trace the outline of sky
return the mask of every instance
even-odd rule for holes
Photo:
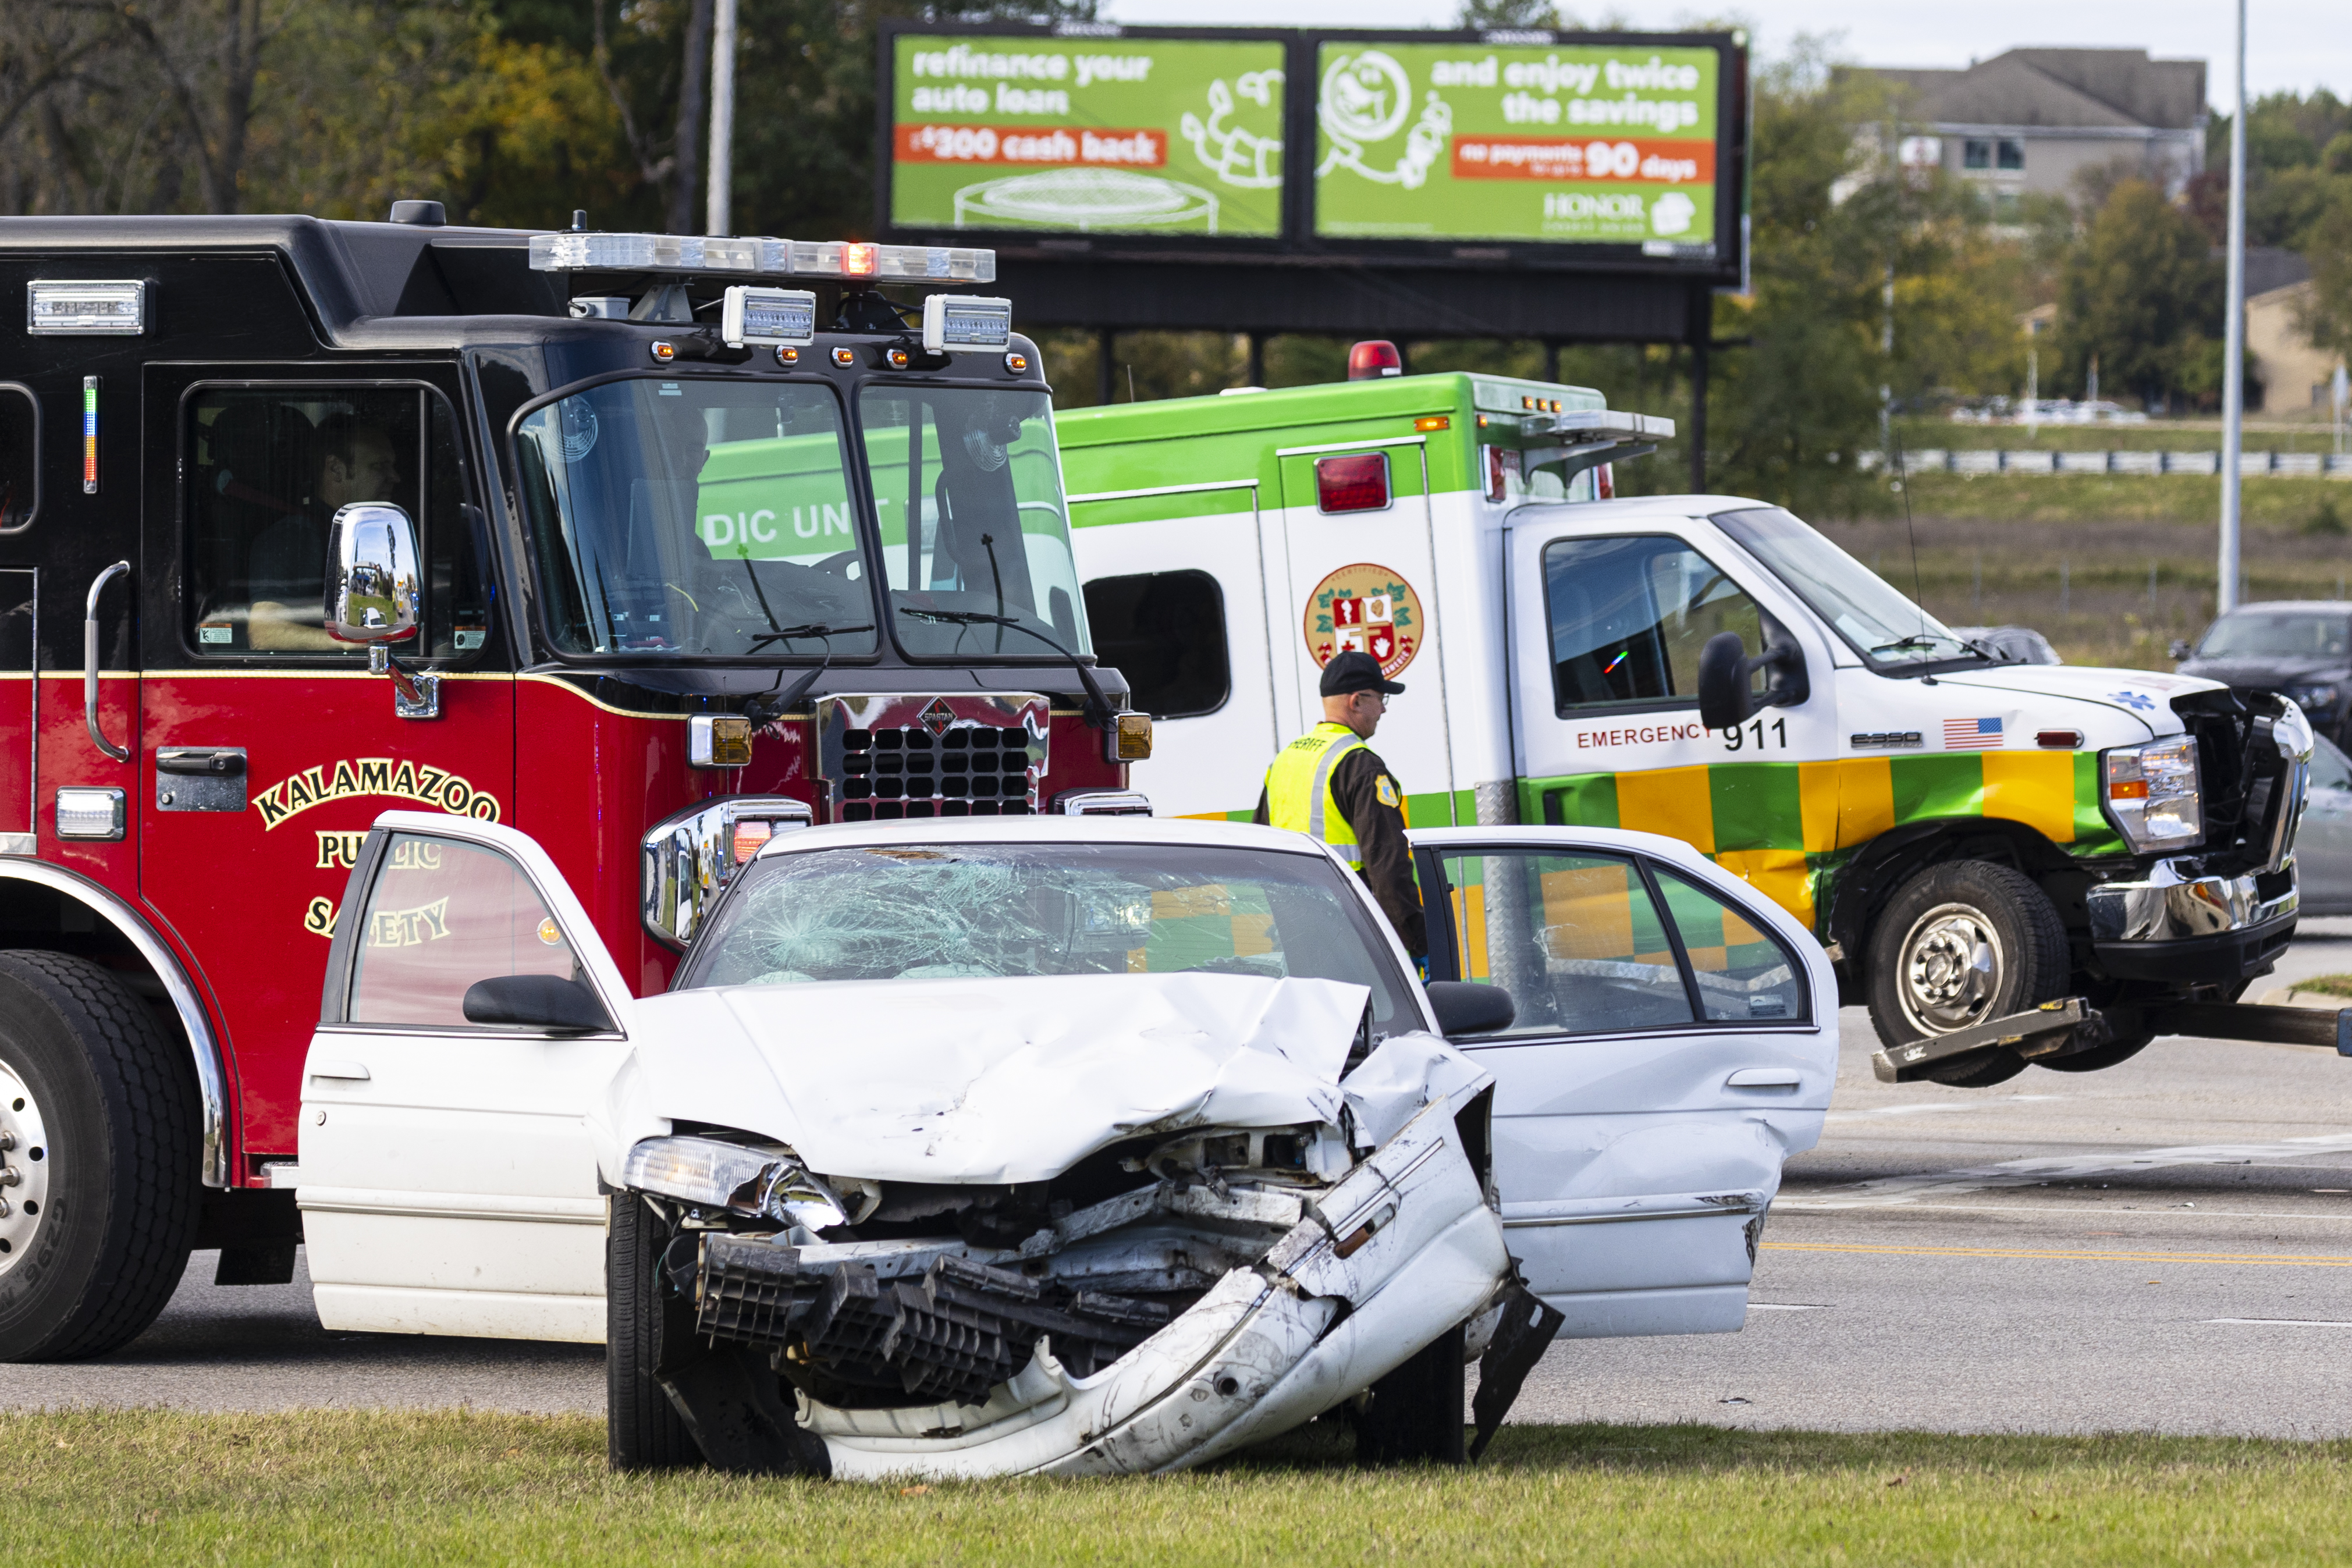
[[[1720,8],[1682,5],[1652,12],[1624,0],[1570,5],[1571,16],[1629,15],[1645,27],[1671,28],[1696,15],[1747,17],[1762,55],[1780,54],[1801,31],[1832,37],[1838,56],[1864,65],[1958,68],[2020,46],[2143,47],[2160,57],[2204,58],[2209,64],[2209,98],[2225,111],[2233,95],[2234,12],[2225,0],[1975,0],[1966,5],[1879,0],[1729,0]],[[2251,95],[2326,87],[2340,98],[2352,97],[2352,6],[2344,0],[2249,0],[2248,91]],[[1455,0],[1107,0],[1105,18],[1129,24],[1334,26],[1450,26]]]

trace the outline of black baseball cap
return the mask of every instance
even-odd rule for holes
[[[1379,663],[1368,653],[1351,650],[1340,653],[1325,666],[1319,681],[1319,694],[1326,697],[1372,690],[1391,695],[1402,694],[1407,688],[1402,685],[1384,678]]]

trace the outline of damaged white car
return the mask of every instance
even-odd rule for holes
[[[1368,1458],[1460,1457],[1465,1360],[1482,1356],[1476,1414],[1481,1447],[1553,1335],[1736,1328],[1756,1234],[1785,1157],[1817,1134],[1835,1047],[1811,998],[1832,996],[1818,950],[1706,892],[1749,943],[1739,972],[1674,934],[1712,869],[1664,841],[1580,831],[1582,860],[1528,864],[1538,908],[1662,945],[1629,964],[1580,957],[1571,933],[1538,939],[1533,968],[1487,926],[1527,903],[1463,841],[1425,844],[1424,884],[1446,887],[1444,961],[1505,984],[1421,984],[1356,877],[1304,838],[1225,825],[1105,821],[898,822],[782,834],[734,873],[665,996],[634,999],[578,903],[535,843],[511,830],[425,813],[386,813],[356,862],[305,1077],[299,1191],[319,1312],[328,1328],[606,1341],[613,1462],[847,1477],[1155,1472],[1200,1464],[1345,1406]],[[1603,1239],[1581,1281],[1570,1234],[1656,1233],[1670,1221],[1696,1242],[1652,1279]],[[1766,1054],[1718,1086],[1737,1113],[1706,1125],[1701,1084],[1668,1085],[1657,1041],[1706,1076],[1727,1050]],[[1628,1079],[1556,1027],[1565,996],[1586,1008],[1585,1034],[1618,1035],[1649,1106],[1624,1106]],[[1614,1078],[1586,1113],[1560,1095]],[[1513,990],[1550,1016],[1521,1024]]]

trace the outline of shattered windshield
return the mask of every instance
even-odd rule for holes
[[[1717,514],[1712,520],[1774,573],[1874,668],[1895,669],[1956,660],[1983,660],[1987,658],[1858,560],[1790,513],[1776,507]]]
[[[910,657],[1056,659],[1043,635],[1075,655],[1092,653],[1071,547],[1048,397],[1044,392],[892,385],[869,386],[861,395],[860,420],[897,637]]]
[[[828,386],[802,382],[641,378],[605,383],[538,409],[521,422],[516,448],[551,633],[563,653],[808,658],[870,653],[877,645],[870,589],[851,497],[840,404]]]
[[[776,854],[753,862],[697,942],[677,988],[824,981],[1193,972],[1326,978],[1370,988],[1375,1034],[1423,1027],[1381,935],[1339,872],[1319,857],[1172,845],[990,844],[887,845]]]

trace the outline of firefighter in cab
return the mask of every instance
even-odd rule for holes
[[[1281,751],[1268,769],[1254,821],[1308,834],[1329,845],[1363,877],[1407,949],[1417,959],[1426,955],[1423,915],[1412,868],[1400,788],[1384,763],[1366,744],[1381,722],[1390,696],[1403,693],[1404,685],[1386,679],[1370,653],[1352,650],[1338,653],[1324,669],[1318,685],[1325,719]]]

